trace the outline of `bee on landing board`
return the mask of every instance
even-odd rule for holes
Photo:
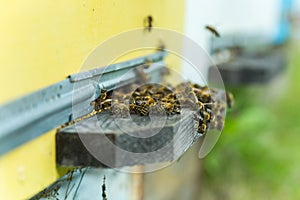
[[[204,135],[207,130],[207,128],[206,124],[202,123],[204,124],[199,125],[198,128],[197,132]]]
[[[105,100],[107,99],[107,91],[106,89],[102,89],[98,98],[91,102],[90,105],[97,107],[98,106]]]

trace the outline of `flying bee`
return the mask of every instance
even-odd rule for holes
[[[106,190],[106,186],[105,181],[106,177],[104,175],[103,179],[103,183],[101,187],[102,189],[102,198],[103,200],[107,200]]]
[[[227,106],[228,108],[232,108],[234,104],[234,98],[232,93],[228,92],[226,92],[226,98]]]
[[[207,25],[204,27],[217,37],[220,37],[220,35],[218,31],[213,27],[209,25]]]
[[[148,32],[151,32],[153,25],[153,17],[150,15],[148,16],[144,19],[144,24],[145,30],[148,30]]]
[[[164,51],[166,47],[166,46],[162,40],[159,40],[158,45],[156,49],[158,51]]]
[[[146,69],[147,69],[151,66],[152,62],[151,60],[147,59],[146,59],[143,65],[143,68]]]
[[[161,69],[160,74],[163,76],[170,75],[170,71],[168,67],[163,67],[165,68]]]
[[[150,80],[150,76],[143,71],[143,70],[138,67],[136,68],[135,69],[135,73],[138,80],[136,81],[139,83],[144,83],[149,81]]]

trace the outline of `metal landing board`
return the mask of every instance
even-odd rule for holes
[[[123,62],[111,65],[104,68],[95,69],[71,75],[66,79],[23,97],[10,102],[0,107],[0,155],[1,155],[23,144],[36,138],[46,132],[56,128],[61,125],[74,119],[73,106],[82,108],[75,116],[85,115],[93,110],[90,104],[99,94],[102,88],[110,90],[115,87],[133,82],[137,78],[133,69],[150,61],[152,65],[143,71],[150,76],[152,82],[158,82],[161,78],[161,70],[165,68],[164,58],[167,54],[163,50],[152,54]],[[116,80],[125,74],[126,73],[125,81],[118,86]],[[103,78],[104,82],[99,82],[99,77]]]

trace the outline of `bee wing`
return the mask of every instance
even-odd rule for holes
[[[201,146],[199,152],[198,157],[201,159],[207,156],[211,151],[217,142],[221,134],[221,131],[217,130],[209,130],[206,134],[204,138]]]

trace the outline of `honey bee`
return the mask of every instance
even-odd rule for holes
[[[220,115],[216,115],[214,119],[212,121],[211,119],[210,125],[210,129],[218,129],[220,132],[223,128],[224,122],[224,117]]]
[[[221,121],[217,123],[217,128],[220,132],[222,130],[224,125],[224,121]]]
[[[143,65],[142,65],[144,69],[147,69],[151,66],[152,62],[151,60],[147,59],[146,59]]]
[[[199,110],[203,110],[204,108],[204,103],[200,102],[202,101],[197,101],[197,102],[199,109]]]
[[[163,108],[165,109],[167,114],[169,115],[173,113],[174,111],[174,104],[167,102],[163,103],[162,104]]]
[[[134,91],[132,94],[133,99],[134,98],[142,96],[141,95],[141,93],[137,91]]]
[[[103,200],[107,200],[106,193],[106,186],[105,181],[106,177],[104,175],[103,179],[103,183],[101,187],[102,189],[102,198]]]
[[[214,120],[211,120],[209,123],[209,128],[210,130],[214,129],[218,129],[217,128],[218,123]]]
[[[176,95],[174,93],[170,93],[166,95],[165,98],[169,99],[169,100],[177,98],[176,97]]]
[[[160,74],[163,76],[170,75],[170,71],[169,68],[165,67],[162,69],[161,68]]]
[[[201,90],[205,90],[209,88],[206,86],[202,86],[196,83],[192,83],[190,84],[193,90],[199,90],[200,89]]]
[[[143,71],[143,70],[138,67],[136,68],[135,69],[135,73],[138,80],[136,81],[139,83],[144,83],[149,81],[150,80],[150,76]]]
[[[124,117],[128,117],[129,113],[129,109],[125,104],[121,103],[117,103],[117,104],[112,105],[111,110],[111,112],[115,115],[119,117],[126,118]]]
[[[145,100],[145,105],[147,106],[151,106],[155,105],[156,102],[155,101],[151,96],[146,96],[144,97],[143,98],[144,102]]]
[[[148,30],[146,31],[151,32],[153,25],[153,17],[150,15],[148,16],[144,19],[144,24],[145,30]]]
[[[161,40],[159,40],[156,50],[159,51],[164,51],[166,47],[163,41]]]
[[[217,37],[220,37],[220,35],[218,31],[213,27],[209,25],[207,25],[204,27]]]
[[[152,95],[153,99],[156,101],[160,100],[163,96],[163,94],[157,93],[156,93]]]
[[[202,111],[203,119],[203,120],[205,123],[210,121],[211,120],[211,116],[210,113],[209,113],[205,111],[203,113]]]
[[[168,94],[172,93],[172,90],[169,88],[163,85],[160,85],[157,89],[156,93],[160,93],[164,95],[162,96],[166,96]]]
[[[204,103],[210,103],[212,101],[212,97],[211,97],[210,93],[204,92],[206,93],[201,93],[203,94],[199,95],[196,94],[198,101],[200,101]]]
[[[171,94],[168,94],[163,98],[167,99],[168,102],[174,104],[175,105],[179,104],[179,102],[174,93],[169,93]]]
[[[207,126],[205,122],[203,120],[202,116],[198,114],[194,114],[193,119],[198,122],[197,132],[203,135],[204,135],[204,134],[207,130]]]
[[[90,105],[97,107],[99,107],[102,101],[103,102],[107,97],[107,91],[106,89],[102,89],[98,98],[91,102]]]
[[[180,105],[182,108],[186,108],[193,109],[191,110],[197,109],[197,104],[194,100],[186,98],[187,99],[183,98],[185,99],[179,99]]]
[[[149,115],[149,109],[148,109],[144,106],[137,105],[133,105],[132,109],[133,109],[135,114],[139,114],[143,116],[145,116]]]
[[[100,108],[100,109],[105,110],[109,110],[111,108],[112,100],[113,99],[108,99],[104,100],[102,103],[101,101]]]
[[[232,108],[234,104],[234,98],[232,94],[233,93],[227,92],[226,93],[226,98],[227,106],[228,108]]]
[[[219,107],[218,112],[220,113],[224,113],[226,110],[226,105],[224,104],[219,104]]]
[[[181,108],[178,106],[174,106],[174,108],[172,114],[180,114],[181,112]]]
[[[203,135],[204,135],[207,130],[207,128],[206,124],[202,123],[200,124],[199,125],[197,131],[199,133]]]
[[[124,98],[124,93],[123,93],[119,91],[114,91],[112,95],[114,102],[119,102],[123,100]]]
[[[158,115],[161,115],[165,113],[165,110],[163,106],[160,102],[157,102],[157,103],[149,108],[149,115],[151,111],[152,114]]]

